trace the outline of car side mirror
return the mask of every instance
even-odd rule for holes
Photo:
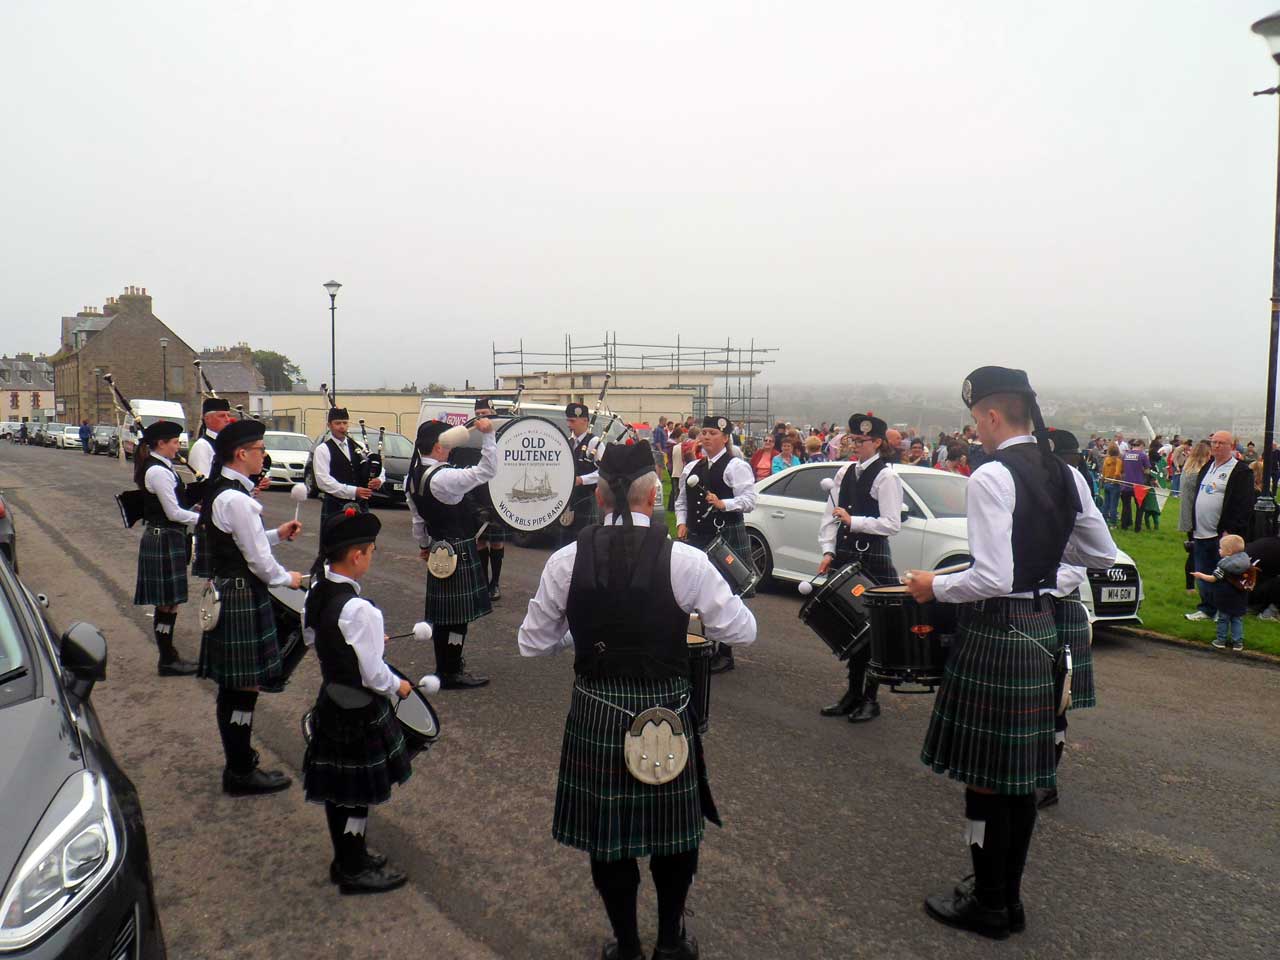
[[[80,700],[87,699],[96,681],[105,679],[106,674],[107,652],[106,640],[96,626],[85,622],[76,621],[62,634],[60,646],[60,658],[64,672],[70,675],[69,689]]]

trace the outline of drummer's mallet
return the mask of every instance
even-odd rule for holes
[[[307,487],[302,483],[295,483],[290,490],[290,496],[295,502],[295,522],[299,520],[299,512],[301,504],[307,499]]]
[[[424,620],[416,623],[410,632],[405,633],[388,637],[389,640],[405,639],[410,637],[423,642],[431,641],[433,634],[432,626]]]

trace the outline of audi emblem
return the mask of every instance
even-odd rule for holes
[[[1107,570],[1107,578],[1111,581],[1124,581],[1128,578],[1126,573],[1122,568],[1114,567]]]

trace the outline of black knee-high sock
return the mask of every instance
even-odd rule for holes
[[[1037,808],[1034,794],[1004,797],[1008,811],[1010,839],[1005,866],[1005,888],[1009,904],[1019,903],[1022,878],[1037,818]]]
[[[492,582],[487,573],[491,555],[489,547],[487,547],[477,548],[476,552],[479,559],[480,567],[482,572],[485,576],[488,583]]]
[[[601,896],[615,936],[621,950],[628,953],[635,953],[640,947],[636,907],[639,882],[638,864],[634,858],[605,862],[592,858],[591,865],[593,882]]]
[[[177,611],[163,611],[156,609],[154,615],[153,630],[159,654],[159,664],[164,665],[169,664],[179,659],[173,640],[173,633],[177,617]]]
[[[1055,742],[1055,769],[1060,765],[1065,747],[1065,739]]]
[[[698,851],[694,849],[680,854],[650,857],[650,869],[655,885],[658,904],[658,929],[657,946],[664,948],[674,948],[678,946],[683,930],[683,914],[688,893],[697,869]]]
[[[252,772],[257,763],[257,756],[251,745],[251,739],[253,716],[259,692],[250,690],[220,690],[220,695],[225,692],[229,708],[227,733],[224,739],[224,747],[227,753],[227,766],[234,774],[245,774]]]
[[[450,664],[447,640],[447,628],[443,625],[434,625],[432,639],[435,656],[435,675],[444,676],[450,673]]]
[[[862,701],[865,697],[867,682],[866,672],[869,660],[869,646],[865,649],[852,655],[849,661],[849,670],[850,688],[858,700]]]
[[[345,809],[330,801],[325,801],[324,806],[327,825],[334,852],[334,858],[335,862],[341,863],[341,844],[342,830],[345,825],[346,813]]]
[[[449,626],[449,639],[448,650],[452,673],[461,673],[465,667],[463,654],[468,624],[459,624]]]
[[[436,657],[436,675],[444,676],[458,673],[462,670],[463,650],[467,628],[466,624],[439,624],[434,626],[433,641]]]
[[[368,813],[368,806],[341,806],[326,804],[326,812],[332,806],[335,811],[334,820],[331,824],[331,831],[336,827],[338,832],[335,848],[340,871],[345,874],[352,875],[359,873],[364,869],[366,856],[365,835]]]
[[[491,586],[497,586],[499,582],[504,557],[505,549],[491,549],[489,553],[489,560],[491,571],[489,582]]]
[[[1005,872],[1010,842],[1010,827],[1006,797],[966,790],[966,816],[970,823],[969,847],[974,868],[975,882],[975,894],[982,905],[990,909],[997,909],[1006,906]],[[1034,810],[1034,795],[1031,802]]]
[[[224,749],[225,765],[227,769],[233,769],[233,761],[236,755],[235,738],[230,723],[236,691],[219,687],[216,697],[216,718],[218,730]]]

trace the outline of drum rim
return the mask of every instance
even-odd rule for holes
[[[403,720],[400,716],[399,710],[409,698],[402,700],[397,700],[393,707],[393,713],[398,722],[426,741],[433,742],[439,738],[441,730],[439,716],[424,693],[401,671],[392,664],[387,663],[388,667],[394,675],[409,682],[411,686],[410,698],[416,695],[421,702],[430,717],[434,727],[434,733],[427,733]]]

